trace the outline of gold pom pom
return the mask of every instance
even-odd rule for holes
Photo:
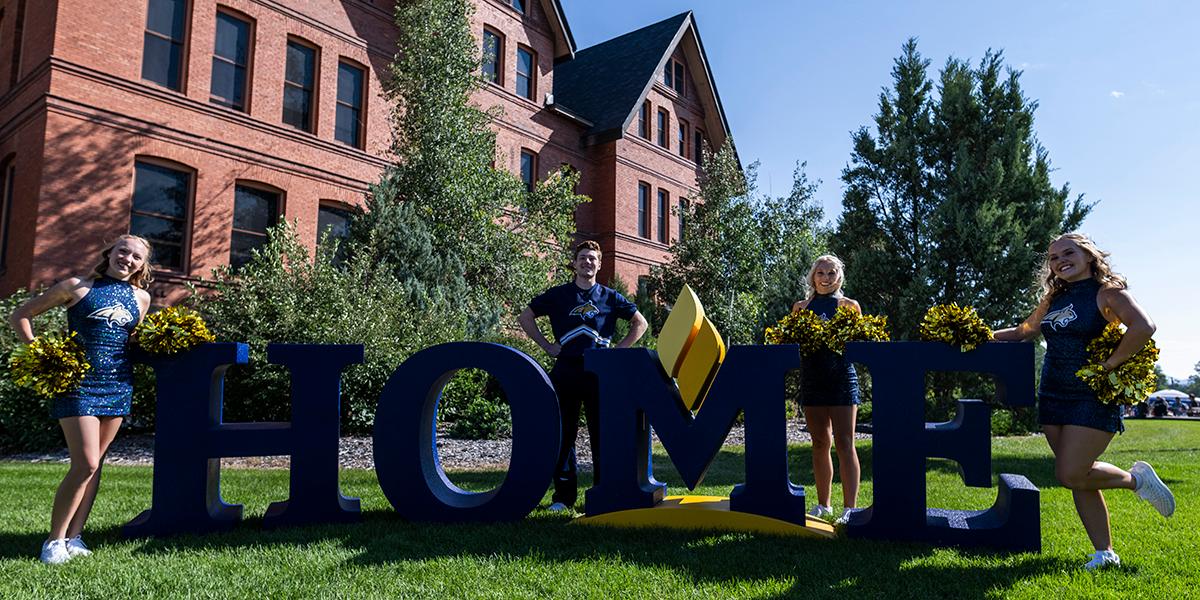
[[[835,314],[828,324],[829,333],[827,339],[827,348],[840,355],[844,352],[846,343],[854,341],[890,341],[890,335],[888,329],[887,317],[880,315],[862,315],[848,306],[837,307]]]
[[[813,311],[806,309],[790,313],[782,318],[774,328],[768,327],[765,333],[766,342],[772,344],[799,344],[801,353],[805,356],[809,356],[826,347],[827,322]]]
[[[209,330],[199,313],[185,307],[168,307],[147,316],[137,329],[135,333],[139,346],[148,353],[160,355],[170,355],[189,350],[202,343],[215,341],[215,337]]]
[[[1088,363],[1076,372],[1076,376],[1086,383],[1097,394],[1097,398],[1103,403],[1128,404],[1136,404],[1141,402],[1154,391],[1157,381],[1154,366],[1159,356],[1159,350],[1153,340],[1148,340],[1145,345],[1132,356],[1112,370],[1105,369],[1101,364],[1109,358],[1116,349],[1124,334],[1124,329],[1117,323],[1109,323],[1101,334],[1087,345]]]
[[[809,309],[787,314],[774,328],[768,327],[765,333],[766,343],[776,344],[795,343],[800,345],[802,354],[809,356],[823,349],[827,349],[839,354],[843,353],[847,342],[854,341],[890,341],[886,316],[863,316],[851,308],[843,306],[838,308],[833,318],[827,321]]]
[[[960,307],[955,303],[947,305],[938,305],[930,308],[926,313],[919,327],[919,337],[925,341],[939,341],[958,347],[964,352],[972,350],[979,345],[993,339],[993,333],[971,306]]]
[[[37,337],[27,345],[18,346],[10,355],[10,373],[15,384],[32,390],[42,397],[50,398],[75,389],[91,366],[87,361],[85,351],[75,339],[75,331],[65,335],[52,333]]]

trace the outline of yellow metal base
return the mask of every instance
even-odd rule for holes
[[[807,515],[804,526],[768,517],[740,512],[730,511],[728,497],[689,495],[685,496],[669,496],[653,508],[627,510],[577,518],[574,523],[586,525],[597,525],[619,527],[660,527],[682,529],[737,531],[818,538],[834,538],[834,526],[824,521]]]

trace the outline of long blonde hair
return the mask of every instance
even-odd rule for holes
[[[1072,242],[1092,259],[1091,270],[1093,279],[1097,281],[1104,287],[1123,289],[1128,287],[1126,279],[1118,273],[1114,272],[1108,260],[1110,254],[1099,249],[1094,242],[1084,234],[1073,232],[1059,236],[1050,242],[1039,274],[1039,278],[1043,291],[1043,300],[1050,300],[1066,288],[1067,282],[1059,278],[1054,274],[1050,264],[1049,255],[1049,247],[1060,241],[1067,240]]]
[[[130,276],[129,283],[139,288],[145,289],[153,280],[151,261],[153,254],[153,250],[149,241],[142,237],[130,234],[124,234],[115,239],[101,253],[101,261],[93,268],[92,277],[98,279],[106,275],[109,264],[110,255],[115,246],[122,241],[128,239],[137,241],[145,247],[147,252],[142,267]]]
[[[824,254],[815,259],[811,266],[805,281],[806,293],[806,299],[811,300],[816,294],[816,287],[814,279],[818,264],[825,262],[829,263],[835,266],[837,271],[836,288],[835,292],[841,290],[844,283],[844,264],[842,260],[833,254]]]

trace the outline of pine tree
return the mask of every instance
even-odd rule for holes
[[[932,305],[955,302],[974,307],[992,326],[1007,326],[1026,317],[1038,301],[1035,273],[1042,253],[1053,236],[1078,228],[1091,208],[1080,195],[1068,202],[1069,186],[1052,186],[1048,153],[1037,141],[1033,127],[1036,104],[1025,97],[1019,85],[1020,72],[1004,68],[1002,52],[988,51],[975,69],[965,61],[950,58],[940,74],[936,89],[914,39],[909,40],[894,63],[891,88],[881,92],[873,132],[864,127],[854,134],[851,161],[842,174],[846,189],[833,247],[847,263],[848,287],[868,312],[888,314],[895,339],[913,339],[924,312]],[[935,384],[944,409],[952,393],[950,384]]]
[[[551,174],[530,193],[516,176],[493,166],[506,162],[497,158],[494,132],[488,127],[498,115],[472,104],[471,94],[481,86],[481,54],[469,24],[474,5],[468,0],[416,0],[396,5],[399,52],[384,88],[393,104],[392,162],[351,226],[351,248],[373,253],[376,259],[392,265],[399,279],[411,288],[427,292],[431,298],[451,299],[471,322],[471,335],[484,335],[545,286],[548,275],[563,265],[562,251],[572,240],[575,207],[588,199],[573,192],[579,176],[564,169]]]
[[[976,70],[961,60],[950,59],[941,73],[937,95],[927,72],[929,62],[919,55],[915,40],[909,39],[893,69],[893,88],[881,94],[874,135],[864,127],[854,134],[852,158],[842,177],[847,187],[833,247],[847,261],[855,296],[866,306],[889,315],[898,338],[912,338],[924,311],[932,304],[956,302],[974,306],[984,319],[999,326],[1025,318],[1036,302],[1035,270],[1041,253],[1054,235],[1077,228],[1090,209],[1080,196],[1068,204],[1069,187],[1054,188],[1049,180],[1050,164],[1047,152],[1037,141],[1032,128],[1035,105],[1023,96],[1017,71],[1003,69],[1002,53],[988,51]]]

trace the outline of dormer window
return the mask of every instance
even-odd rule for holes
[[[526,0],[511,0],[511,4],[514,9],[523,14],[526,12],[525,9]]]

